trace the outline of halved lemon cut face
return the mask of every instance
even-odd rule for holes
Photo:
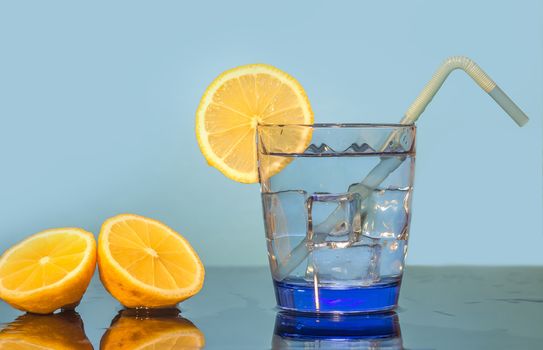
[[[29,237],[5,252],[0,259],[0,297],[11,305],[21,310],[36,313],[50,313],[60,308],[73,308],[79,303],[92,277],[96,262],[96,243],[92,233],[76,228],[58,228],[44,231]]]
[[[202,288],[204,279],[204,268],[198,256],[187,240],[167,226],[162,223],[152,219],[132,214],[122,214],[109,219],[103,224],[99,238],[98,247],[98,262],[101,280],[108,291],[126,307],[148,307],[155,308],[172,306],[194,295]]]
[[[292,76],[272,66],[263,64],[251,64],[229,70],[217,77],[204,93],[196,114],[196,134],[200,148],[209,164],[215,167],[228,177],[241,183],[253,183],[258,181],[256,132],[258,124],[284,125],[291,124],[313,124],[313,113],[304,89]],[[310,143],[311,137],[310,128],[301,128],[288,138],[283,137],[280,142],[288,142],[291,149],[303,150]],[[277,173],[289,162],[284,158],[276,157],[269,167]]]

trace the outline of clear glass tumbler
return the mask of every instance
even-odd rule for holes
[[[312,125],[258,125],[258,161],[264,219],[269,260],[278,306],[286,310],[319,313],[354,313],[392,310],[397,306],[408,240],[414,175],[416,130],[414,125],[382,124],[316,124]]]

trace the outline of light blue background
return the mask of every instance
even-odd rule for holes
[[[228,68],[254,62],[270,63],[296,76],[306,89],[318,121],[397,122],[444,57],[461,54],[472,57],[532,119],[524,128],[518,128],[493,101],[463,73],[453,73],[418,123],[418,154],[409,264],[543,264],[542,175],[543,55],[543,6],[541,1],[485,1],[459,0],[452,2],[408,1],[337,2],[327,1],[225,1],[221,2],[141,1],[5,1],[0,4],[0,251],[38,230],[62,226],[80,226],[97,233],[103,219],[122,212],[134,212],[162,220],[190,239],[206,265],[259,265],[267,263],[258,186],[237,184],[207,165],[198,148],[194,131],[194,113],[203,91],[216,75]]]

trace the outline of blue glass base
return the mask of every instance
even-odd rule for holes
[[[395,309],[397,305],[401,283],[401,279],[396,279],[388,283],[380,284],[366,287],[362,286],[337,287],[335,286],[320,286],[315,289],[313,285],[298,283],[291,283],[274,281],[274,285],[277,303],[279,308],[290,311],[316,313],[360,313],[381,312]]]

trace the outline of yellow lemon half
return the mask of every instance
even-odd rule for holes
[[[105,287],[120,303],[129,308],[140,307],[158,308],[172,306],[198,293],[203,286],[205,270],[197,254],[185,238],[162,223],[152,219],[132,214],[123,214],[110,218],[104,222],[98,240],[98,262],[100,277]]]
[[[60,308],[73,308],[78,304],[87,288],[95,269],[96,259],[96,243],[92,234],[79,228],[58,228],[44,231],[31,236],[6,251],[0,258],[0,298],[17,309],[30,312],[44,314],[50,313]]]
[[[225,176],[242,183],[258,182],[256,132],[258,124],[282,125],[287,124],[312,124],[314,119],[312,110],[305,92],[299,82],[288,74],[272,66],[264,64],[252,64],[234,68],[223,73],[214,80],[204,93],[196,113],[196,133],[199,146],[208,163],[222,172]],[[311,138],[310,128],[302,128],[288,137],[283,137],[280,142],[288,142],[291,149],[303,150],[309,145]],[[273,160],[278,164],[267,165],[277,173],[288,163],[285,158]]]

